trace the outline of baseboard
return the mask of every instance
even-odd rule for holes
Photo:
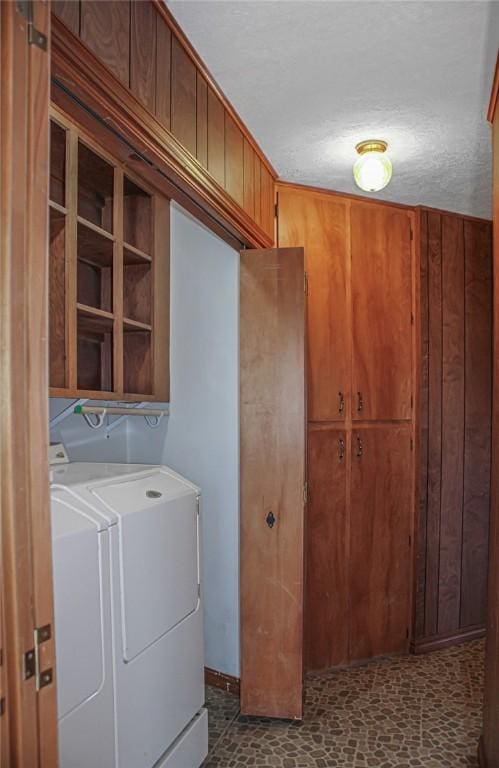
[[[443,635],[437,635],[413,640],[411,644],[411,652],[415,654],[421,654],[439,650],[473,640],[479,639],[485,637],[486,630],[484,625],[477,625],[459,630]]]
[[[224,690],[235,695],[239,696],[240,692],[240,679],[236,677],[205,667],[205,684],[216,687]]]
[[[479,740],[478,747],[478,760],[480,768],[487,768],[487,761],[486,757],[484,744],[483,735],[481,735]]]

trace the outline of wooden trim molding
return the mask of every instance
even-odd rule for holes
[[[350,193],[346,193],[320,187],[291,182],[278,178],[274,181],[278,195],[279,189],[293,189],[305,192],[333,196],[342,199],[355,201],[360,203],[373,204],[395,208],[404,209],[408,211],[413,211],[416,207],[400,203],[372,198],[362,195],[358,195]]]
[[[495,112],[499,96],[499,55],[498,53],[496,64],[492,87],[487,116],[488,121],[492,123],[494,120]]]
[[[236,677],[220,672],[211,668],[205,667],[205,684],[224,690],[229,693],[239,696],[240,694],[240,679]]]
[[[477,625],[479,626],[469,627],[444,635],[437,635],[413,640],[411,644],[411,652],[417,655],[443,649],[452,646],[466,642],[483,638],[486,634],[486,629],[484,625]]]

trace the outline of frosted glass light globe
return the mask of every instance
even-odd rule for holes
[[[360,156],[356,161],[353,167],[353,173],[356,184],[363,190],[368,192],[378,191],[386,187],[392,176],[392,165],[390,160],[384,153],[387,144],[380,142],[364,142],[357,147],[357,151],[361,152]],[[380,144],[380,149],[362,149],[362,145],[369,145]]]

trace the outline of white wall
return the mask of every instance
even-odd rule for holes
[[[171,239],[171,413],[167,423],[158,430],[147,430],[136,419],[129,419],[128,461],[162,461],[202,487],[202,502],[206,665],[231,675],[239,675],[239,440],[238,380],[239,254],[178,207],[172,205]]]
[[[51,434],[51,440],[63,439],[72,460],[118,461],[167,464],[199,485],[202,490],[205,656],[205,665],[234,676],[239,676],[239,440],[238,380],[239,254],[178,207],[172,204],[171,231],[171,415],[156,429],[150,429],[140,417],[131,417],[106,436],[105,430],[91,430],[80,416],[72,416]],[[51,414],[61,408],[62,401],[52,400]]]

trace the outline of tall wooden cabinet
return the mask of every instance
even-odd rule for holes
[[[308,489],[306,614],[307,668],[319,669],[408,648],[411,618],[414,485],[413,417],[414,389],[413,385],[414,333],[413,212],[405,207],[382,204],[286,184],[278,184],[278,237],[280,246],[305,246],[307,279],[308,403]]]

